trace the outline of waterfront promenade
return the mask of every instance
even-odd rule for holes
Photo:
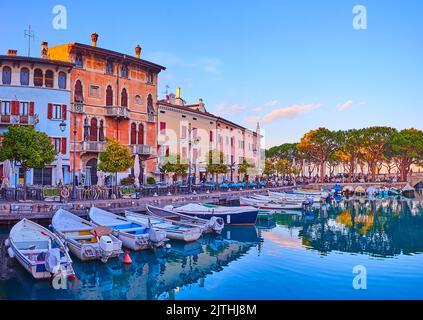
[[[122,213],[126,210],[137,211],[144,211],[147,205],[165,206],[166,205],[181,205],[192,202],[215,203],[221,201],[225,201],[238,200],[240,196],[247,196],[256,193],[264,193],[268,190],[288,190],[293,188],[291,185],[284,187],[279,187],[225,191],[218,191],[207,193],[168,195],[143,197],[138,199],[131,199],[97,200],[75,201],[66,203],[41,201],[25,202],[6,202],[0,204],[0,224],[6,224],[15,222],[23,218],[27,218],[35,220],[46,220],[51,218],[58,208],[63,208],[81,216],[86,216],[89,209],[93,206],[99,207],[115,213]]]

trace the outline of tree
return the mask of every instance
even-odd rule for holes
[[[22,126],[10,126],[4,135],[0,147],[0,161],[9,160],[14,161],[22,168],[24,175],[24,198],[26,201],[26,191],[27,187],[26,182],[27,171],[32,168],[42,168],[54,161],[57,154],[57,152],[49,137],[45,133],[37,131],[32,127]]]
[[[337,148],[336,133],[329,130],[325,128],[321,128],[310,131],[303,136],[300,142],[297,147],[300,152],[309,156],[311,160],[319,164],[320,172],[320,179],[322,180],[324,177],[324,173],[325,163],[331,155]]]
[[[171,154],[165,158],[162,165],[161,166],[161,170],[165,173],[172,173],[176,175],[176,176],[180,175],[184,175],[187,171],[189,167],[189,166],[186,160],[182,158],[180,154],[175,155]]]
[[[280,159],[282,160],[278,160],[274,165],[275,168],[278,174],[280,174],[283,176],[290,175],[292,172],[292,166],[290,162],[286,159]]]
[[[265,159],[265,164],[264,168],[263,173],[264,174],[268,176],[273,175],[275,171],[275,167],[273,161],[270,159]]]
[[[393,154],[393,158],[400,172],[400,177],[401,181],[406,181],[412,165],[420,163],[423,159],[423,132],[419,130],[411,128],[403,130],[394,134],[391,141],[391,146]]]
[[[244,180],[247,180],[248,182],[248,177],[252,174],[257,174],[257,171],[255,167],[254,159],[248,158],[244,158],[242,162],[239,166],[239,173],[244,174]]]
[[[103,152],[101,152],[99,156],[100,162],[98,165],[98,169],[104,172],[115,173],[116,183],[117,186],[117,173],[127,170],[134,166],[134,159],[129,147],[121,144],[116,140],[108,140],[105,148]]]
[[[362,146],[362,150],[363,158],[367,165],[370,173],[372,177],[372,181],[375,181],[376,175],[376,170],[379,163],[384,160],[384,154],[388,145],[396,132],[396,129],[388,127],[371,127],[363,129]]]
[[[343,165],[347,170],[351,182],[353,179],[355,174],[355,170],[357,162],[362,155],[363,135],[363,130],[352,129],[345,131],[339,131],[337,135],[338,141],[338,148],[335,153],[338,159]]]
[[[205,159],[207,164],[206,167],[207,172],[213,175],[216,175],[216,181],[218,181],[218,178],[219,174],[223,174],[227,173],[228,169],[228,164],[227,166],[224,162],[224,156],[223,152],[216,150],[210,150],[208,154]]]

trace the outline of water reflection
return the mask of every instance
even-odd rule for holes
[[[286,226],[290,228],[300,228],[299,234],[305,247],[325,253],[332,251],[367,254],[383,257],[390,257],[401,254],[408,254],[419,253],[423,251],[423,209],[422,202],[418,200],[388,198],[381,200],[371,200],[359,199],[340,202],[331,207],[323,208],[311,215],[295,216],[279,216],[276,220],[277,224]]]

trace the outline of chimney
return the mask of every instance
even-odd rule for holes
[[[176,89],[176,98],[179,99],[180,97],[181,89],[182,88],[178,87]]]
[[[98,35],[97,33],[93,33],[91,36],[92,44],[93,47],[96,47],[97,45]]]
[[[204,105],[203,100],[201,97],[199,100],[198,107],[199,111],[204,112],[205,112],[205,103]]]
[[[7,51],[7,55],[10,56],[16,56],[17,54],[17,50],[10,49]]]
[[[179,87],[176,88],[175,103],[177,105],[182,106],[184,105],[184,101],[181,97],[181,88]]]
[[[44,41],[41,44],[41,58],[46,59],[47,59],[48,53],[48,42]]]
[[[139,44],[135,47],[135,50],[136,58],[138,58],[139,60],[141,52],[142,49],[140,45]]]

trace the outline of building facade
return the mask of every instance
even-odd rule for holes
[[[138,154],[141,160],[141,183],[145,182],[147,175],[154,173],[157,166],[157,90],[158,74],[166,68],[140,58],[142,48],[138,45],[135,49],[135,56],[128,55],[97,47],[98,35],[94,33],[91,37],[92,43],[88,45],[79,43],[70,43],[48,48],[48,55],[50,59],[66,61],[73,63],[74,67],[71,73],[71,101],[72,111],[76,116],[71,118],[71,128],[74,127],[74,117],[76,121],[76,171],[80,179],[90,179],[90,184],[95,184],[97,180],[97,166],[100,152],[104,150],[107,138],[117,140],[122,144],[129,146],[133,154]],[[120,173],[118,179],[128,176],[132,169],[127,172]],[[71,151],[73,151],[73,132],[71,138]]]
[[[69,130],[70,124],[68,111],[70,107],[70,83],[73,64],[60,61],[49,60],[45,54],[46,43],[42,42],[41,58],[37,58],[18,56],[16,50],[9,50],[7,55],[0,56],[0,70],[1,74],[0,85],[0,138],[7,131],[9,126],[17,125],[32,126],[37,130],[46,133],[51,139],[58,153],[62,153],[63,159],[64,183],[70,183],[70,141]],[[42,169],[32,169],[27,174],[27,183],[37,185],[54,185],[56,180],[56,161]],[[23,183],[24,172],[16,164],[12,164],[13,168],[9,180],[13,187]],[[62,132],[60,123],[65,124],[66,131]],[[0,177],[3,174],[0,162]]]
[[[248,178],[252,180],[261,173],[260,144],[260,130],[258,125],[256,131],[249,130],[237,124],[208,112],[201,98],[197,104],[188,104],[180,97],[181,90],[177,87],[176,94],[169,94],[165,99],[158,101],[158,147],[160,158],[165,160],[168,155],[180,155],[187,163],[191,162],[191,169],[196,182],[212,179],[207,174],[206,169],[210,150],[223,152],[223,160],[229,169],[227,173],[219,175],[219,182],[226,181],[242,181],[245,175],[239,172],[239,165],[244,163],[244,159],[251,163],[252,168]],[[188,147],[191,140],[191,148]],[[186,176],[180,178],[185,180]]]

